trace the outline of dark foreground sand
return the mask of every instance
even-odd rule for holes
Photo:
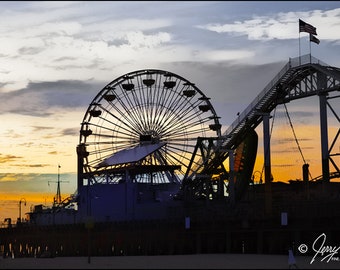
[[[288,260],[288,255],[270,255],[248,254],[197,254],[193,255],[136,256],[90,257],[90,264],[87,257],[67,257],[45,258],[0,258],[0,269],[289,269]],[[317,257],[315,262],[311,263],[311,257],[299,256],[295,257],[298,269],[340,269],[340,255],[336,253],[331,261],[327,262],[327,258],[321,262],[322,257]]]

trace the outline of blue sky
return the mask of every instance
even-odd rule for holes
[[[171,71],[195,83],[198,88],[209,97],[223,125],[222,132],[235,120],[236,114],[244,109],[291,58],[299,56],[299,43],[301,55],[310,53],[308,33],[298,33],[298,19],[302,20],[316,27],[320,44],[311,44],[312,55],[330,65],[340,66],[340,2],[335,1],[85,1],[1,1],[0,6],[0,79],[0,98],[3,102],[0,108],[1,125],[0,130],[0,189],[6,192],[22,190],[20,197],[29,192],[46,192],[55,190],[46,182],[56,180],[57,166],[61,164],[61,173],[65,183],[61,186],[70,194],[76,187],[76,146],[79,141],[80,124],[90,102],[105,85],[126,73],[141,69],[153,68]],[[297,124],[318,125],[318,101],[313,98],[288,104],[292,118]],[[330,125],[338,123],[330,119]]]

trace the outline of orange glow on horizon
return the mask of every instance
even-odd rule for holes
[[[274,127],[271,139],[271,172],[275,182],[281,181],[286,183],[290,180],[302,180],[303,176],[302,170],[303,160],[299,152],[290,127],[282,126]],[[24,190],[19,184],[18,188],[9,192],[0,191],[0,225],[4,219],[9,217],[15,222],[19,213],[19,200],[24,197],[27,205],[21,204],[23,214],[30,211],[30,207],[40,204],[48,206],[52,206],[55,193],[55,185],[51,186],[51,192],[32,192]],[[298,125],[294,127],[301,148],[307,163],[309,164],[309,168],[312,178],[316,178],[322,174],[321,150],[320,133],[320,127],[313,125]],[[253,172],[254,179],[255,183],[259,183],[261,175],[263,183],[265,181],[264,176],[264,156],[262,127],[260,125],[257,130],[258,136],[258,144],[257,155]],[[338,131],[338,126],[330,126],[328,129],[329,140],[332,141]],[[7,173],[3,180],[15,182],[15,173]],[[338,141],[333,152],[339,152],[340,148]],[[62,188],[62,195],[63,199],[69,196],[69,194],[65,194],[65,190]],[[224,163],[226,170],[229,170],[228,158]],[[338,165],[340,157],[333,157]],[[330,163],[330,172],[335,171]],[[52,169],[55,174],[56,172],[55,165]],[[330,181],[340,181],[339,179],[333,179]],[[77,167],[71,164],[73,168]]]
[[[19,203],[21,200],[21,217],[24,218],[26,213],[31,211],[35,205],[39,205],[41,204],[50,207],[53,205],[53,199],[55,195],[54,193],[27,193],[17,192],[13,192],[11,193],[0,193],[0,225],[2,224],[5,218],[11,218],[12,224],[16,222],[19,215]]]

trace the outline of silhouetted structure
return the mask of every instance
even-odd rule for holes
[[[293,58],[238,117],[225,132],[221,134],[221,125],[210,101],[194,84],[176,74],[160,70],[141,70],[129,73],[116,79],[103,88],[93,100],[86,112],[81,126],[79,143],[77,147],[78,165],[77,191],[70,197],[48,208],[37,204],[29,214],[27,222],[1,229],[0,247],[7,256],[13,253],[17,256],[68,256],[86,255],[90,256],[177,254],[234,252],[239,253],[286,253],[288,247],[314,240],[322,231],[332,235],[332,241],[339,242],[340,202],[340,184],[329,180],[340,176],[339,170],[328,147],[327,120],[326,107],[328,94],[340,90],[340,69],[322,64],[318,59],[308,62]],[[321,179],[308,179],[308,164],[302,165],[303,181],[274,182],[271,173],[269,127],[270,112],[279,104],[317,94],[320,101],[321,134],[323,175]],[[264,184],[252,183],[258,140],[255,128],[263,122],[265,163]],[[334,166],[335,172],[329,173],[329,160]],[[280,218],[285,212],[286,221],[280,224]],[[229,171],[225,168],[224,163],[229,158]]]

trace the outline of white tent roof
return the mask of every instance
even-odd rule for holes
[[[159,149],[165,145],[165,141],[160,143],[154,144],[140,145],[130,149],[125,149],[117,152],[108,158],[105,159],[96,166],[96,168],[98,168],[110,166],[127,163],[133,163],[141,160],[155,151]]]

